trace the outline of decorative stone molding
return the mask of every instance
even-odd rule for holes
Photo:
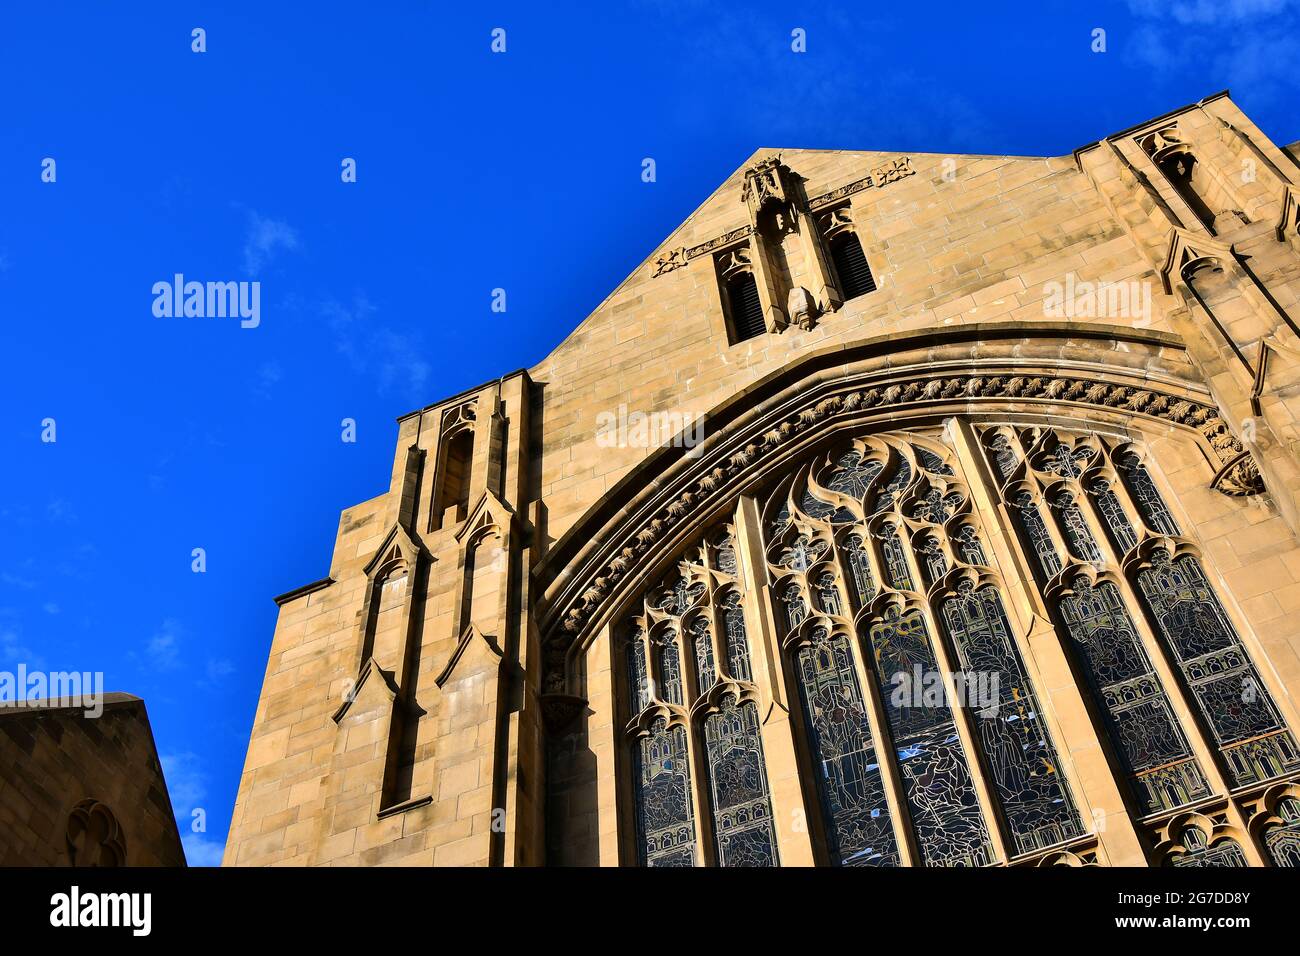
[[[548,733],[555,734],[564,732],[582,712],[587,707],[588,701],[584,697],[558,693],[549,693],[540,695],[542,719]]]
[[[613,589],[674,526],[692,517],[701,501],[762,456],[775,451],[814,426],[834,417],[854,415],[871,408],[895,408],[945,401],[980,399],[1077,403],[1152,417],[1199,431],[1224,467],[1234,468],[1231,486],[1235,489],[1245,480],[1244,449],[1213,406],[1155,391],[1082,377],[1038,375],[962,375],[954,376],[915,377],[829,396],[785,419],[702,474],[691,488],[684,489],[627,537],[626,543],[593,577],[564,613],[561,624],[550,633],[544,647],[544,689],[556,693],[565,689],[564,666],[568,647]]]
[[[1263,480],[1253,456],[1247,451],[1243,451],[1225,463],[1211,482],[1211,487],[1225,495],[1237,497],[1253,495],[1263,493],[1265,489]]]
[[[113,812],[104,804],[94,799],[86,799],[79,802],[70,812],[66,825],[66,849],[70,865],[81,867],[118,867],[126,865],[126,845],[125,836]]]
[[[876,168],[868,175],[809,200],[809,210],[815,212],[866,189],[883,187],[915,173],[908,155]],[[747,224],[696,245],[667,250],[655,258],[653,278],[683,267],[691,260],[750,238],[754,231],[752,225]],[[781,163],[778,155],[761,162],[747,171],[745,185],[742,189],[742,197],[752,209],[760,209],[769,202],[788,195],[786,182],[773,170]]]

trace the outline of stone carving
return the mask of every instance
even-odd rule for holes
[[[66,845],[70,864],[79,867],[115,867],[124,866],[126,862],[125,837],[113,812],[105,805],[93,799],[86,799],[78,803],[70,812],[66,826]]]
[[[788,195],[781,170],[785,170],[778,156],[765,160],[746,172],[746,181],[742,191],[742,198],[755,213],[770,201],[785,202]],[[876,168],[869,175],[809,200],[809,210],[815,211],[868,188],[879,188],[916,173],[911,164],[911,158],[904,156]],[[745,239],[753,233],[753,227],[748,224],[694,246],[669,249],[655,258],[652,277],[656,277],[683,267],[691,260]]]
[[[866,409],[951,400],[1007,399],[1074,402],[1142,414],[1195,429],[1203,435],[1223,465],[1241,466],[1242,470],[1233,480],[1234,488],[1244,481],[1251,467],[1241,445],[1218,412],[1211,406],[1150,390],[1083,378],[1036,375],[964,375],[944,377],[922,377],[857,389],[825,398],[767,430],[759,439],[730,454],[697,479],[694,489],[687,489],[668,501],[636,532],[604,567],[594,572],[589,584],[571,603],[559,626],[553,627],[545,643],[543,690],[549,693],[565,692],[564,660],[569,645],[618,582],[675,525],[692,517],[695,504],[743,470],[759,455],[773,451],[813,425],[837,415],[848,415]]]
[[[911,164],[911,157],[904,156],[896,159],[889,163],[876,168],[867,176],[811,199],[809,205],[810,211],[816,211],[856,193],[869,188],[879,188],[916,173]]]
[[[787,314],[789,318],[789,324],[795,325],[805,330],[811,329],[819,312],[817,304],[812,295],[804,287],[796,287],[791,289],[787,300]]]
[[[1225,495],[1240,497],[1264,493],[1264,482],[1253,457],[1248,451],[1243,451],[1225,464],[1212,481],[1211,486]]]

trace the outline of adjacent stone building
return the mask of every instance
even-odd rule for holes
[[[343,512],[328,577],[283,596],[224,861],[234,865],[1297,865],[1300,861],[1300,426],[1300,166],[1223,93],[1053,158],[760,149],[543,361],[400,418],[392,473],[385,493]]]
[[[42,700],[0,704],[0,866],[75,866],[80,867],[185,866],[185,856],[143,699],[125,693],[109,693],[89,712],[86,700]]]

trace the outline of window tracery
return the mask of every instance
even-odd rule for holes
[[[1016,854],[1042,849],[1084,833],[993,583],[947,595],[942,584],[961,568],[985,568],[986,554],[951,452],[938,442],[917,436],[885,435],[855,441],[820,458],[780,484],[767,503],[763,528],[771,578],[782,588],[803,574],[812,593],[843,585],[853,599],[854,630],[850,630],[817,598],[812,622],[789,625],[784,636],[819,777],[819,795],[833,863],[896,865],[902,860],[895,831],[910,829],[923,865],[984,865],[997,857],[949,695],[920,696],[919,678],[940,674],[936,635],[927,622],[925,596],[915,591],[917,569],[935,600],[935,614],[967,670],[996,673],[1001,693],[990,702],[988,719],[976,718],[975,741],[990,769],[992,798],[1007,820]],[[829,540],[838,542],[810,572],[787,559],[793,550]],[[884,753],[903,794],[904,806],[893,807],[882,788]],[[876,684],[882,705],[876,716],[857,681],[859,671]],[[823,506],[804,507],[809,498]]]
[[[625,693],[635,772],[634,808],[641,864],[651,866],[698,864],[697,825],[712,838],[713,859],[722,866],[775,866],[778,856],[744,613],[733,528],[725,524],[710,530],[686,551],[663,583],[642,595],[624,627]],[[692,750],[699,754],[704,780],[692,779]],[[695,820],[695,806],[701,807],[702,821]],[[646,674],[646,660],[652,662],[654,674]]]

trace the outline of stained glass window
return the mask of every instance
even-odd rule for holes
[[[811,640],[798,648],[795,658],[802,710],[808,728],[818,793],[822,805],[830,859],[838,866],[898,866],[899,858],[871,729],[848,640],[819,627],[814,629]]]
[[[625,655],[630,702],[633,714],[638,713],[650,704],[651,696],[650,681],[644,644],[642,640],[643,633],[640,628],[633,624],[628,626]]]
[[[815,586],[815,592],[821,612],[838,617],[842,612],[838,589],[836,585],[835,575],[831,571],[824,570],[817,575]]]
[[[1035,559],[1044,581],[1049,580],[1061,570],[1061,564],[1056,549],[1036,504],[1029,492],[1022,492],[1015,497],[1013,513]]]
[[[739,704],[734,696],[727,696],[722,702],[720,710],[709,715],[704,722],[704,737],[708,763],[715,845],[720,866],[777,866],[777,848],[773,830],[767,780],[760,737],[757,707],[751,702]]]
[[[691,642],[694,652],[695,667],[698,686],[701,694],[713,686],[716,675],[711,628],[704,617],[696,617],[690,625]]]
[[[865,543],[861,535],[854,534],[846,537],[843,542],[842,548],[853,584],[854,594],[860,607],[866,606],[875,596],[876,590]]]
[[[1163,688],[1146,655],[1116,585],[1102,580],[1095,587],[1082,575],[1072,582],[1073,591],[1060,600],[1061,613],[1096,700],[1106,709],[1108,729],[1133,778],[1137,798],[1145,813],[1174,808],[1210,794],[1208,784],[1178,725]]]
[[[1300,800],[1292,796],[1285,796],[1278,801],[1274,812],[1281,822],[1269,826],[1264,832],[1264,843],[1270,858],[1277,867],[1300,867]]]
[[[1137,543],[1137,537],[1127,516],[1109,481],[1099,478],[1092,482],[1089,491],[1095,501],[1118,552],[1123,555]]]
[[[1051,503],[1059,515],[1065,540],[1071,553],[1080,560],[1095,563],[1101,563],[1102,557],[1089,527],[1072,494],[1068,492],[1059,492]]]
[[[964,525],[954,535],[958,552],[964,562],[973,565],[987,565],[988,563],[979,540],[978,534],[973,526]]]
[[[989,838],[950,708],[942,701],[926,693],[940,674],[922,616],[917,612],[901,612],[896,607],[888,609],[882,622],[869,629],[869,639],[875,662],[875,669],[912,822],[924,863],[931,866],[971,866],[989,863],[993,858]]]
[[[670,727],[662,717],[653,723],[647,736],[642,737],[636,750],[636,814],[643,866],[694,866],[695,831],[687,750],[687,730],[679,724]]]
[[[1080,819],[1059,771],[1059,764],[998,594],[991,586],[978,589],[964,581],[957,596],[943,601],[943,622],[955,645],[964,674],[982,681],[972,702],[969,684],[967,706],[977,711],[976,730],[985,759],[1018,854],[1050,846],[1082,834]]]
[[[1248,867],[1243,850],[1237,842],[1229,838],[1220,839],[1212,845],[1208,845],[1204,834],[1197,827],[1188,827],[1181,836],[1181,841],[1186,852],[1172,854],[1169,859],[1169,865],[1176,867]]]
[[[1006,435],[999,433],[992,438],[989,444],[994,464],[1001,479],[1005,481],[1011,477],[1019,463],[1019,459],[1010,440]]]
[[[728,591],[722,601],[725,630],[727,659],[730,675],[734,680],[747,681],[751,680],[750,658],[743,609],[740,603],[740,595],[734,591]]]
[[[791,582],[782,588],[779,594],[779,599],[784,607],[787,629],[793,631],[807,616],[807,608],[800,588],[797,583]]]
[[[778,857],[756,704],[740,698],[753,690],[734,682],[752,680],[733,533],[726,525],[715,528],[687,548],[669,578],[642,596],[641,616],[632,618],[624,644],[631,710],[640,715],[652,703],[646,674],[647,644],[641,640],[644,621],[649,630],[648,652],[658,679],[660,708],[673,710],[673,716],[656,716],[645,730],[646,715],[629,725],[628,734],[635,769],[633,797],[641,863],[649,866],[695,865],[695,810],[701,808],[703,830],[713,834],[717,862],[723,865],[776,865]],[[704,775],[692,781],[689,755],[692,742],[702,742]],[[701,706],[703,696],[722,683],[726,683],[719,706]],[[723,630],[718,637],[727,672],[720,675],[715,650],[715,625]],[[691,668],[695,681],[683,681],[683,666]]]
[[[947,571],[946,559],[940,543],[937,538],[928,535],[922,538],[917,548],[920,562],[928,583],[932,585],[943,577]]]
[[[1170,535],[1179,535],[1179,529],[1149,474],[1138,455],[1130,452],[1119,456],[1118,464],[1142,518],[1151,529],[1161,534]]]
[[[897,530],[893,525],[884,522],[876,532],[876,537],[881,543],[889,585],[896,590],[912,590],[914,586]]]
[[[1138,572],[1137,580],[1159,634],[1171,652],[1199,710],[1223,754],[1234,786],[1242,786],[1300,768],[1300,758],[1294,738],[1286,727],[1196,559],[1188,555],[1172,561],[1165,552],[1157,552],[1150,567]]]

